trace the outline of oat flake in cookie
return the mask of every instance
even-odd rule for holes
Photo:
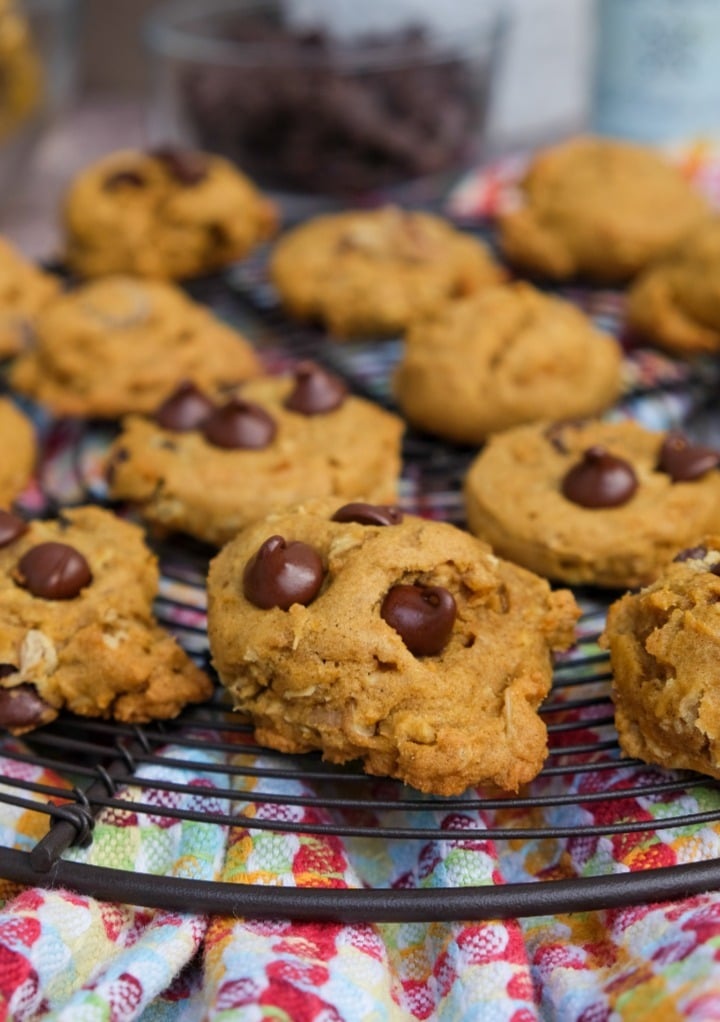
[[[0,511],[0,725],[17,735],[54,719],[63,708],[84,716],[108,718],[134,723],[176,716],[186,704],[210,698],[212,683],[153,617],[152,604],[158,585],[157,561],[144,544],[141,529],[99,508],[84,507],[66,511],[59,520],[26,522],[5,510]]]
[[[613,679],[612,687],[616,726],[624,754],[671,768],[692,769],[720,779],[720,686],[717,679],[720,660],[720,534],[696,540],[691,547],[678,552],[654,583],[639,592],[627,594],[611,605],[601,643],[610,650]]]
[[[547,753],[547,734],[537,709],[551,686],[552,652],[571,645],[578,611],[569,590],[551,591],[546,581],[493,555],[489,546],[451,525],[400,514],[398,509],[324,499],[274,513],[249,525],[217,555],[210,567],[208,631],[214,663],[237,708],[250,715],[258,742],[289,753],[321,749],[325,759],[339,764],[358,758],[368,773],[398,778],[423,791],[449,796],[486,781],[512,791],[538,774]]]
[[[181,531],[219,546],[251,520],[264,515],[272,508],[315,496],[335,496],[350,500],[358,497],[391,504],[397,496],[403,422],[370,401],[349,395],[343,381],[314,363],[300,363],[293,374],[262,376],[248,382],[231,395],[210,402],[206,395],[186,389],[162,405],[152,417],[128,416],[108,458],[111,497],[132,502],[147,521],[165,531]]]
[[[221,157],[190,150],[165,147],[145,152],[127,150],[111,153],[84,169],[76,178],[65,196],[62,213],[66,244],[66,262],[78,276],[96,277],[119,273],[163,279],[183,279],[214,272],[243,257],[275,232],[278,217],[274,205],[230,162]]]
[[[720,452],[690,443],[682,434],[653,432],[632,421],[604,422],[592,420],[523,426],[493,436],[467,472],[464,486],[468,525],[471,531],[491,544],[496,552],[545,576],[573,584],[588,584],[616,588],[632,587],[649,583],[681,545],[690,546],[697,535],[720,528]]]

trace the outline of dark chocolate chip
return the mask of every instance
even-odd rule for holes
[[[137,189],[145,187],[146,183],[146,179],[139,171],[132,169],[127,169],[114,172],[107,176],[102,184],[105,191],[114,191],[126,188]]]
[[[157,148],[151,151],[150,155],[161,162],[170,175],[179,183],[186,186],[191,186],[199,183],[207,177],[209,166],[209,160],[205,154],[197,151],[181,149],[168,146]]]
[[[7,511],[0,509],[0,548],[9,545],[26,532],[27,528],[27,523],[19,517]]]
[[[582,460],[571,468],[564,477],[562,484],[562,492],[567,499],[578,505],[592,509],[614,507],[624,504],[631,499],[637,489],[638,483],[635,471],[628,462],[609,453],[604,447],[598,445],[589,448],[584,452]]]
[[[324,574],[322,559],[313,547],[298,541],[287,542],[282,536],[276,535],[267,539],[247,563],[243,578],[243,592],[248,601],[263,609],[278,608],[286,610],[294,603],[307,605],[315,599],[322,585]]]
[[[400,524],[403,519],[403,513],[399,508],[388,505],[377,505],[361,502],[353,502],[344,505],[336,511],[332,517],[333,521],[346,523],[353,522],[365,525],[386,526]]]
[[[712,574],[720,576],[720,562],[710,568],[710,571]]]
[[[674,562],[682,562],[690,560],[702,560],[707,554],[707,548],[703,546],[697,546],[685,549],[678,553],[673,559]]]
[[[347,395],[347,387],[342,380],[311,361],[306,361],[299,364],[295,371],[295,385],[285,402],[285,407],[290,410],[308,416],[326,413],[334,410],[342,405]]]
[[[25,683],[14,687],[0,690],[0,726],[12,731],[17,730],[23,731],[31,729],[54,718],[57,714],[39,695],[36,688],[32,685]]]
[[[191,381],[184,381],[178,387],[157,409],[154,416],[157,423],[163,428],[177,432],[184,432],[196,429],[214,412],[214,406],[210,399]]]
[[[261,407],[238,398],[234,398],[216,410],[203,422],[202,431],[205,439],[215,446],[231,449],[261,449],[267,447],[275,437],[277,427],[271,416]]]
[[[7,677],[12,674],[17,672],[18,668],[14,665],[9,663],[0,663],[0,679]]]
[[[417,584],[411,585],[396,585],[387,592],[381,607],[381,616],[400,636],[410,652],[417,656],[428,656],[440,653],[449,640],[456,617],[456,603],[451,593],[443,587]]]
[[[692,481],[699,478],[720,465],[720,451],[706,447],[693,445],[681,433],[671,432],[665,437],[659,453],[657,466],[658,470],[669,475],[674,482]]]
[[[57,600],[72,599],[92,581],[92,575],[86,558],[72,546],[56,542],[46,542],[33,547],[25,553],[18,563],[16,577],[19,583],[34,595],[44,599]]]

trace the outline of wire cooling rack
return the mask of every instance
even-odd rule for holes
[[[86,895],[147,906],[248,916],[363,921],[489,919],[604,908],[681,897],[720,886],[720,858],[670,862],[659,853],[678,837],[712,848],[706,837],[720,820],[720,790],[713,780],[690,773],[665,771],[622,757],[614,730],[607,657],[597,644],[608,601],[589,590],[576,592],[583,610],[575,649],[557,658],[552,693],[541,711],[549,731],[549,757],[539,777],[516,796],[477,790],[455,799],[423,796],[392,780],[371,778],[355,768],[330,766],[314,755],[292,757],[255,746],[250,726],[229,710],[219,684],[212,702],[186,710],[178,719],[136,727],[66,715],[23,739],[0,738],[0,754],[7,765],[0,779],[0,803],[50,822],[46,834],[33,845],[0,847],[0,877],[25,884],[68,887]],[[157,816],[159,806],[164,817],[249,833],[302,834],[383,850],[396,842],[423,850],[489,842],[509,882],[472,886],[308,887],[289,886],[281,873],[260,883],[222,882],[121,870],[81,862],[71,849],[91,843],[96,815],[110,811]],[[354,390],[388,404],[388,379],[399,352],[398,343],[331,345],[316,331],[285,324],[252,266],[234,283],[241,296],[219,281],[200,282],[195,293],[253,335],[271,367],[279,368],[300,357],[319,358],[346,377]],[[35,490],[25,497],[27,512],[41,515],[63,504],[107,500],[100,463],[113,427],[72,421],[40,422],[45,452]],[[156,610],[160,620],[211,674],[206,631],[204,582],[210,550],[190,541],[172,540],[157,545],[163,575]],[[410,431],[405,442],[402,503],[410,511],[461,523],[460,482],[474,453]],[[706,389],[708,367],[688,371],[668,360],[643,352],[633,355],[636,377],[625,404],[637,417],[677,424]],[[190,749],[205,775],[218,775],[211,796],[173,808],[175,797],[198,793],[186,780],[182,751]],[[531,879],[518,866],[521,850],[541,849],[548,866]],[[634,849],[633,867],[617,866],[619,846]],[[589,299],[606,315],[608,297],[594,292]]]

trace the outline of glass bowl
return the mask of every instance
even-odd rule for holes
[[[12,197],[14,183],[26,174],[28,161],[44,131],[66,104],[71,94],[75,68],[75,34],[77,26],[78,0],[23,0],[12,5],[0,7],[0,173],[0,202]]]
[[[505,24],[498,5],[455,0],[442,5],[364,0],[358,4],[331,0],[207,0],[201,6],[191,0],[176,0],[155,11],[147,22],[145,38],[152,55],[155,74],[150,132],[153,141],[187,144],[231,158],[262,186],[277,193],[358,200],[391,194],[397,187],[427,183],[430,191],[480,157],[487,107]]]

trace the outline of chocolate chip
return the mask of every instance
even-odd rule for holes
[[[699,478],[720,465],[720,452],[707,447],[692,445],[686,437],[676,432],[670,432],[665,438],[659,452],[657,470],[669,475],[674,482],[692,481]]]
[[[146,179],[138,170],[126,169],[114,172],[107,176],[102,184],[105,191],[114,191],[126,188],[137,189],[145,187],[146,183]]]
[[[17,672],[18,668],[14,665],[9,663],[0,663],[0,679],[7,677],[12,674]]]
[[[673,559],[674,562],[682,562],[690,560],[702,560],[707,554],[707,548],[703,546],[697,546],[685,549],[677,554]]]
[[[26,532],[27,528],[27,523],[19,517],[7,511],[0,509],[0,548],[4,547],[10,544]]]
[[[243,578],[243,589],[245,597],[253,604],[263,609],[278,608],[286,610],[294,603],[306,605],[312,602],[319,592],[324,576],[322,560],[314,548],[299,541],[287,542],[282,536],[276,535],[267,539],[247,563]]]
[[[347,387],[342,380],[311,361],[306,361],[299,364],[295,371],[295,387],[285,401],[285,407],[292,411],[308,416],[330,412],[342,405],[347,394]]]
[[[452,594],[443,587],[417,584],[411,585],[396,585],[389,590],[383,601],[380,612],[381,616],[400,636],[411,653],[416,656],[426,656],[440,653],[449,640],[456,617],[456,605]]]
[[[46,542],[33,547],[25,553],[18,563],[16,577],[19,583],[37,597],[53,600],[73,599],[93,578],[86,558],[72,546],[56,542]]]
[[[277,427],[271,416],[261,407],[238,398],[234,398],[214,411],[203,423],[202,431],[206,440],[215,446],[231,449],[261,449],[267,447],[275,437]]]
[[[609,453],[604,447],[597,445],[587,449],[583,455],[583,459],[568,471],[562,482],[562,492],[567,499],[583,507],[594,509],[614,507],[624,504],[634,495],[638,485],[636,473],[628,462]]]
[[[720,576],[720,562],[710,568],[710,571],[712,574]]]
[[[53,708],[40,697],[35,687],[30,684],[22,684],[8,689],[0,689],[0,725],[11,731],[23,731],[31,729],[54,718],[56,714]]]
[[[214,412],[214,406],[210,399],[191,381],[184,381],[178,387],[157,409],[154,417],[156,422],[163,428],[177,432],[184,432],[196,429]]]
[[[149,155],[160,161],[171,176],[179,183],[186,186],[191,186],[199,183],[207,177],[209,166],[209,160],[205,154],[197,151],[181,149],[168,146],[152,150]]]
[[[367,525],[386,526],[400,524],[403,519],[403,513],[399,508],[388,505],[377,505],[361,502],[351,502],[338,509],[332,517],[333,521],[346,523],[351,522]]]

